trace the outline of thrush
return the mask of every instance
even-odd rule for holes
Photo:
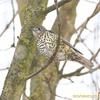
[[[31,30],[33,34],[36,38],[36,43],[39,50],[42,55],[48,60],[50,60],[53,56],[57,46],[58,36],[56,33],[50,30],[48,30],[44,27],[42,26],[38,26],[31,29]],[[82,53],[75,48],[67,41],[61,37],[60,38],[60,42],[55,58],[54,56],[54,61],[67,61],[65,60],[75,61],[80,63],[87,67],[91,72],[92,70],[92,68],[91,68],[93,65],[93,63],[87,59],[82,56]]]

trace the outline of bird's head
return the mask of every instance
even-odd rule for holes
[[[31,29],[30,29],[35,37],[38,37],[44,34],[46,30],[46,28],[42,26],[39,26],[35,27]]]

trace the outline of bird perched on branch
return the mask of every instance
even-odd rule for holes
[[[42,26],[38,26],[31,29],[31,30],[33,34],[36,38],[36,43],[39,50],[42,55],[48,60],[51,60],[49,59],[53,58],[53,56],[57,46],[58,36],[57,34],[50,30],[48,30],[44,27]],[[93,63],[87,59],[83,57],[81,52],[74,48],[69,42],[65,40],[61,37],[60,38],[60,42],[55,58],[54,56],[54,61],[63,61],[67,60],[79,62],[80,63],[87,67],[91,72],[92,70],[92,68],[91,68],[93,65]]]

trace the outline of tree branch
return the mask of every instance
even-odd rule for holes
[[[48,63],[37,71],[38,72],[33,73],[25,78],[25,80],[27,80],[33,77],[42,71],[46,69],[51,62],[48,62]],[[52,60],[53,60],[53,59],[52,58]]]
[[[88,22],[89,22],[91,18],[93,18],[98,12],[99,14],[100,8],[100,1],[99,1],[96,7],[91,16],[90,15],[87,19],[81,26],[80,32],[75,41],[74,45],[72,46],[75,46],[76,45],[78,41],[76,40],[79,40],[80,37],[84,29],[84,27],[85,29]],[[79,28],[78,27],[78,29],[79,29]]]
[[[1,37],[10,25],[14,20],[16,16],[18,13],[17,11],[16,13],[13,17],[11,21],[8,23],[3,31],[0,35],[0,37]]]
[[[52,11],[56,9],[56,7],[54,3],[53,5],[47,8],[45,12],[47,14]],[[67,3],[73,0],[62,0],[58,2],[58,8]]]

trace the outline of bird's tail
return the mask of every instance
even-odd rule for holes
[[[92,72],[93,71],[92,66],[93,68],[93,63],[87,59],[80,55],[78,55],[78,59],[76,59],[76,61],[82,64],[86,67]]]

